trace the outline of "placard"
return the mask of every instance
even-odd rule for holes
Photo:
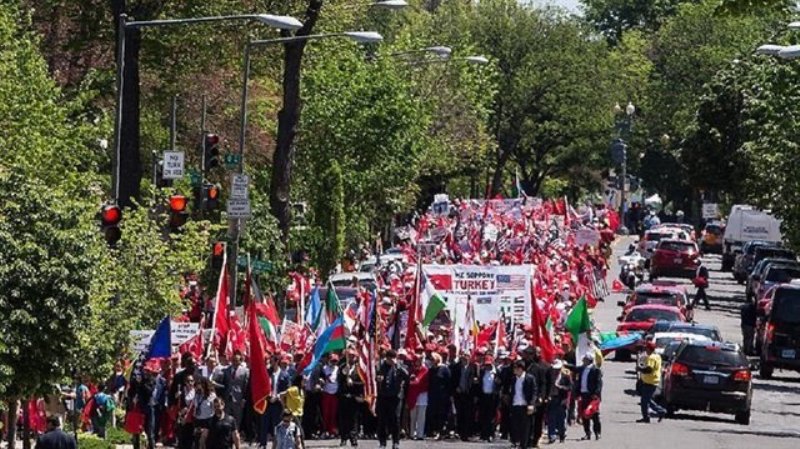
[[[191,323],[171,321],[170,325],[171,333],[171,343],[173,353],[177,351],[179,346],[191,338],[198,334],[199,323]],[[131,330],[129,333],[131,339],[132,345],[131,349],[133,354],[137,354],[145,350],[155,330]]]

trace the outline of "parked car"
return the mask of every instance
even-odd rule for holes
[[[759,298],[763,296],[765,292],[777,285],[781,284],[788,283],[795,279],[800,279],[800,263],[794,262],[788,263],[773,263],[768,265],[762,275],[752,275],[753,280],[752,283],[754,287],[749,296],[745,295],[749,298]]]
[[[746,298],[749,299],[756,296],[755,292],[759,289],[759,285],[767,268],[772,264],[790,264],[795,263],[785,259],[769,258],[765,258],[758,262],[754,267],[750,274],[749,274],[745,284],[746,289],[745,290]],[[797,263],[799,267],[800,263]]]
[[[750,413],[752,394],[752,375],[748,361],[738,345],[729,343],[694,341],[682,342],[676,352],[663,381],[663,400],[669,416],[682,409],[734,414],[737,423],[748,425],[750,421]]]
[[[660,276],[677,277],[692,279],[695,277],[697,269],[699,265],[699,252],[696,244],[689,241],[670,239],[660,241],[651,259],[650,268],[650,276],[651,280],[655,279]]]
[[[760,358],[759,373],[761,377],[767,379],[771,378],[775,368],[800,371],[800,284],[789,283],[779,285],[769,290],[765,297],[759,305],[756,339],[756,351]]]
[[[743,285],[748,275],[754,267],[753,260],[755,253],[757,247],[770,245],[770,242],[760,241],[748,241],[743,245],[741,253],[736,255],[734,264],[733,265],[733,277],[741,284]]]
[[[725,227],[723,223],[718,221],[709,221],[705,226],[701,234],[700,245],[700,251],[705,254],[721,254],[723,249],[723,236]]]

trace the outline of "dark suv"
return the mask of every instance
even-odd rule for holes
[[[774,245],[764,241],[755,240],[753,241],[749,241],[744,244],[741,254],[737,254],[735,260],[733,268],[733,276],[740,284],[744,284],[754,265],[754,259],[757,247],[770,246]]]
[[[767,379],[771,377],[775,368],[795,370],[800,371],[800,285],[790,284],[779,285],[768,292],[764,299],[765,307],[759,310],[759,315],[756,340],[756,348],[760,357],[760,366],[759,373],[761,377]]]
[[[680,409],[706,411],[734,414],[737,423],[748,425],[750,421],[750,410],[752,394],[751,373],[747,358],[736,344],[728,343],[690,342],[686,341],[677,349],[663,380],[663,399],[669,415]]]

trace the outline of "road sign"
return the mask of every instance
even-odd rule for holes
[[[702,206],[702,217],[705,219],[710,219],[717,218],[719,214],[718,205],[717,203],[704,203]]]
[[[251,211],[249,199],[245,198],[238,198],[230,197],[228,200],[227,213],[229,218],[251,218]]]
[[[240,165],[241,161],[241,155],[237,154],[229,153],[223,156],[223,161],[228,169],[232,169],[236,168]]]
[[[173,180],[182,178],[184,175],[184,152],[180,151],[165,151],[163,155],[163,170],[162,179],[169,179]]]
[[[231,183],[230,198],[235,199],[247,199],[248,197],[249,176],[242,174],[233,174],[231,178]]]
[[[271,271],[273,266],[272,262],[267,262],[255,259],[250,259],[250,266],[252,271],[257,274]],[[242,268],[247,268],[247,256],[239,256],[237,260],[238,266]]]
[[[190,178],[190,183],[191,181],[192,186],[197,187],[201,185],[202,181],[202,176],[198,171],[193,169],[188,169],[187,172]]]

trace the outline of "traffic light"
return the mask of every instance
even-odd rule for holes
[[[214,272],[218,272],[222,269],[226,248],[226,242],[213,242],[212,246],[211,267]]]
[[[179,230],[186,222],[188,218],[188,213],[186,209],[187,208],[188,200],[186,196],[182,195],[173,195],[169,197],[170,217],[170,228],[174,231]]]
[[[205,183],[202,188],[204,204],[206,210],[215,210],[219,205],[220,188],[217,184]]]
[[[220,139],[217,134],[209,133],[205,133],[203,142],[204,162],[204,172],[216,167],[220,166],[221,160],[220,145],[219,147]]]
[[[117,204],[107,204],[102,207],[100,215],[102,229],[105,235],[106,240],[110,247],[114,247],[121,237],[121,230],[119,226],[122,219],[122,210]]]

